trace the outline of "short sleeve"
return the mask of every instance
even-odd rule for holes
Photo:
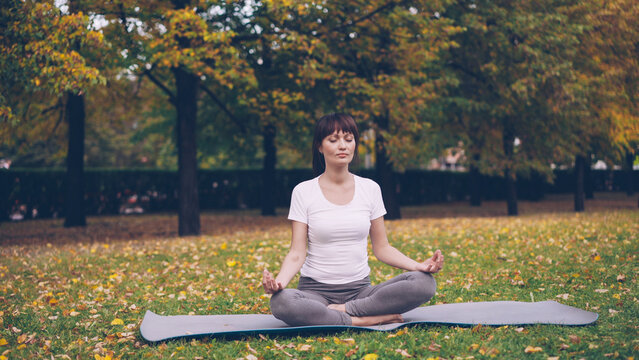
[[[381,189],[377,183],[373,182],[371,189],[372,195],[371,197],[373,201],[372,205],[371,212],[370,220],[373,220],[385,215],[387,213],[384,204]]]
[[[304,198],[303,194],[302,187],[298,185],[294,189],[292,193],[288,219],[300,222],[308,225],[308,215],[306,207],[304,204]]]

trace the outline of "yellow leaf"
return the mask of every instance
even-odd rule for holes
[[[3,346],[8,344],[7,340],[5,338],[1,338],[0,341],[0,346]]]
[[[374,360],[378,359],[378,355],[374,353],[368,353],[370,354],[366,354],[363,358],[365,360]]]
[[[534,353],[541,352],[544,350],[540,347],[537,347],[527,346],[524,351],[526,353]]]
[[[124,324],[123,320],[122,320],[118,318],[114,319],[111,323],[111,325],[122,325]]]
[[[228,260],[226,263],[228,267],[234,267],[236,265],[236,261],[234,260]]]
[[[227,244],[226,242],[224,243],[220,246],[220,249],[224,250],[227,249]]]
[[[333,338],[335,344],[342,344],[353,345],[355,344],[355,340],[351,338],[344,339],[340,339],[336,337]]]

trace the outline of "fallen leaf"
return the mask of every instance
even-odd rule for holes
[[[619,282],[623,282],[627,279],[626,278],[624,274],[619,274],[617,277],[617,281]]]
[[[352,356],[353,355],[358,351],[359,347],[360,346],[355,346],[357,347],[353,348],[346,353],[345,356],[348,357]]]
[[[387,338],[391,338],[405,334],[408,332],[406,328],[402,329],[393,334],[389,334],[387,337]]]
[[[368,353],[370,354],[366,354],[363,358],[363,360],[374,360],[378,359],[379,356],[377,354],[373,353]]]
[[[411,357],[413,356],[409,354],[406,350],[402,349],[399,349],[399,348],[395,350],[395,351],[405,357]]]
[[[257,354],[257,351],[251,347],[249,343],[247,342],[246,341],[246,346],[248,351],[254,354]]]
[[[579,336],[575,335],[569,335],[569,339],[571,343],[575,344],[579,344],[581,342],[581,338]]]
[[[333,339],[335,344],[340,344],[353,345],[355,344],[355,340],[353,338],[341,339],[334,337],[334,339]]]
[[[534,353],[541,352],[544,350],[540,347],[527,346],[524,351],[526,353]]]
[[[111,325],[122,325],[124,324],[123,320],[122,320],[118,318],[114,319],[111,323]]]

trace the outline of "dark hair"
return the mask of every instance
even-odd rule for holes
[[[355,144],[355,150],[353,160],[354,162],[358,157],[359,134],[355,120],[350,115],[342,113],[332,113],[323,116],[319,119],[315,126],[312,149],[313,157],[313,169],[316,177],[320,175],[325,171],[325,161],[323,155],[319,152],[319,148],[326,137],[332,134],[336,131],[341,131],[345,133],[349,133],[354,136]]]

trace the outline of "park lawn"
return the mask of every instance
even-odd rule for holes
[[[444,270],[436,276],[439,291],[430,304],[501,300],[536,301],[550,300],[600,313],[596,324],[579,328],[543,325],[490,327],[416,326],[392,332],[344,332],[305,337],[269,336],[227,340],[208,337],[176,340],[158,344],[145,343],[138,330],[146,309],[162,314],[215,314],[268,313],[268,297],[261,292],[261,269],[277,270],[289,244],[289,225],[282,216],[270,220],[254,215],[243,215],[239,222],[224,221],[224,232],[188,238],[162,237],[79,243],[53,241],[26,245],[4,245],[0,251],[0,359],[40,358],[55,359],[164,358],[187,359],[263,359],[322,358],[378,359],[428,358],[465,359],[500,358],[545,359],[551,358],[626,359],[639,357],[639,312],[637,280],[639,269],[639,210],[595,210],[585,213],[538,213],[519,216],[418,218],[386,222],[391,244],[410,255],[424,260],[438,247],[447,256]],[[90,218],[88,232],[106,220],[126,232],[127,222],[156,221],[159,227],[175,217],[151,215],[126,219]],[[371,280],[376,284],[401,272],[371,258]],[[59,227],[59,222],[35,221],[18,226]],[[56,229],[56,236],[63,236],[64,230]]]

